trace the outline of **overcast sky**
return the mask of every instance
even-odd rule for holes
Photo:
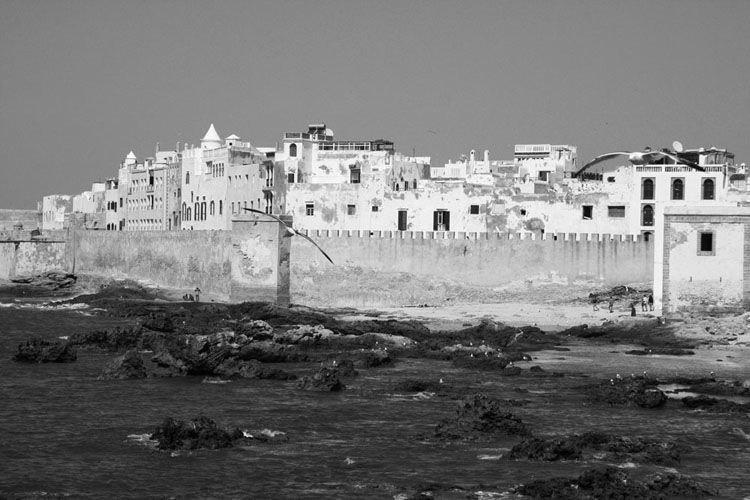
[[[514,143],[564,143],[578,145],[581,162],[613,150],[668,146],[677,138],[688,147],[716,145],[736,153],[738,162],[750,161],[750,0],[578,1],[420,1],[342,0],[338,1],[0,0],[0,208],[34,208],[44,194],[82,192],[94,181],[116,176],[119,161],[132,149],[141,158],[153,154],[156,141],[165,149],[178,141],[197,144],[212,121],[222,137],[234,133],[258,146],[274,145],[285,131],[303,131],[310,122],[325,122],[340,139],[392,138],[400,152],[432,155],[435,165],[473,149],[489,149],[493,159],[510,159]]]

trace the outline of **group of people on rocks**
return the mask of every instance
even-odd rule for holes
[[[642,297],[640,301],[641,307],[642,312],[654,311],[654,301],[653,294],[649,294]],[[595,296],[592,299],[593,311],[599,311],[599,298]],[[614,300],[610,296],[608,303],[608,309],[610,313],[614,312]],[[630,306],[631,312],[631,316],[636,316],[636,306],[637,302],[631,302]]]

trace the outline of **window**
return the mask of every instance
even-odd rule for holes
[[[361,169],[357,168],[354,168],[350,167],[350,183],[355,184],[360,184]]]
[[[191,183],[190,182],[190,177],[189,173],[190,172],[186,173],[185,182],[187,184]]]
[[[399,231],[403,231],[407,230],[407,210],[399,210],[398,213],[398,218],[397,222]]]
[[[349,204],[348,206],[347,204],[347,215],[355,215],[356,213],[356,205]]]
[[[289,156],[292,157],[296,157],[297,155],[297,145],[295,144],[291,144],[289,148]]]
[[[698,231],[698,250],[697,255],[702,256],[711,256],[715,255],[715,250],[714,233],[710,231]]]
[[[306,216],[313,216],[314,214],[314,204],[312,203],[306,203],[305,207],[306,211]]]
[[[642,180],[642,200],[654,200],[654,180],[650,178],[647,178]]]
[[[671,200],[684,200],[684,182],[681,178],[677,178],[672,180],[672,193]]]
[[[654,211],[652,205],[644,205],[642,208],[642,226],[654,226]]]
[[[371,208],[371,211],[374,212],[378,212],[379,208],[377,205],[373,205]]]
[[[591,220],[593,217],[593,206],[591,205],[583,205],[582,208],[582,218],[585,220]]]
[[[479,214],[479,205],[470,205],[469,212],[470,214],[474,215]]]
[[[449,224],[450,214],[448,210],[440,209],[433,212],[433,231],[450,231],[450,222]]]
[[[608,206],[608,217],[613,218],[624,218],[625,216],[625,206]]]
[[[709,178],[703,180],[702,187],[702,200],[713,200],[715,195],[715,184],[713,179]]]
[[[287,182],[290,184],[295,183],[295,174],[293,173],[288,173],[287,176]]]

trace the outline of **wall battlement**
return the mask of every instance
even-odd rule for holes
[[[543,241],[596,241],[647,242],[637,234],[585,233],[528,233],[518,232],[514,233],[508,232],[467,232],[445,231],[394,231],[342,230],[300,230],[300,232],[313,238],[317,237],[330,238],[372,238],[395,239],[424,239],[431,240],[435,239],[462,240],[520,240]]]

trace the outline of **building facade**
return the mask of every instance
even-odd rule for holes
[[[655,239],[654,274],[654,295],[656,309],[666,316],[683,310],[697,311],[750,310],[750,207],[705,206],[697,207],[670,206],[659,209],[657,228],[661,228]]]

